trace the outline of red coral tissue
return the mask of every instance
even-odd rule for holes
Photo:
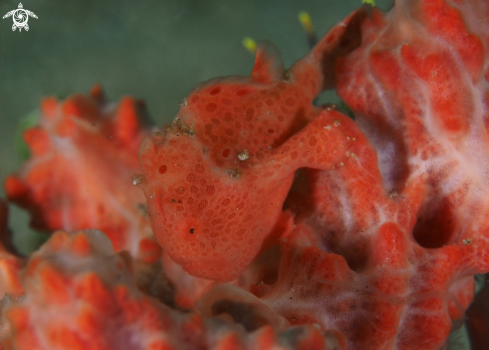
[[[146,203],[143,194],[131,183],[137,180],[136,174],[140,172],[137,155],[137,151],[142,140],[150,131],[141,126],[143,105],[130,97],[124,97],[118,105],[109,105],[105,100],[101,89],[97,84],[88,96],[77,94],[62,102],[52,98],[45,98],[41,105],[41,116],[37,126],[24,132],[24,139],[31,152],[31,158],[18,173],[7,178],[5,185],[9,199],[30,211],[32,215],[31,226],[49,232],[60,229],[71,231],[83,229],[101,229],[109,236],[116,251],[127,250],[139,259],[150,262],[156,260],[160,254],[158,246],[154,243],[151,228],[147,219]]]

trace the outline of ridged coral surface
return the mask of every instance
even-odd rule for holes
[[[109,105],[105,100],[100,86],[95,86],[88,96],[77,94],[60,103],[54,98],[45,98],[41,105],[41,116],[37,126],[27,130],[23,135],[31,153],[31,158],[18,173],[6,179],[5,186],[7,194],[10,200],[29,210],[32,214],[31,226],[44,231],[51,231],[61,229],[71,231],[89,228],[96,228],[102,230],[109,236],[116,251],[127,250],[140,259],[154,261],[160,254],[158,246],[154,243],[151,228],[147,219],[146,202],[141,192],[133,186],[133,175],[140,173],[137,152],[142,140],[150,131],[143,126],[143,105],[130,97],[124,97],[118,105]]]
[[[247,334],[242,326],[236,325],[224,318],[208,318],[204,320],[199,316],[172,310],[155,299],[144,295],[136,286],[131,271],[131,258],[125,253],[113,254],[110,241],[101,231],[91,230],[70,235],[59,230],[40,250],[31,256],[22,277],[22,282],[27,296],[18,301],[2,300],[7,306],[8,327],[1,332],[3,347],[15,349],[68,349],[72,350],[91,349],[103,350],[114,349],[176,350],[183,349],[291,349],[330,349],[344,347],[344,340],[340,334],[331,333],[328,345],[322,334],[314,327],[294,327],[279,335],[269,326],[265,325]]]
[[[488,136],[489,70],[489,5],[484,1],[403,0],[386,14],[364,5],[326,33],[307,56],[285,70],[277,49],[269,42],[259,44],[251,77],[218,78],[197,86],[184,101],[174,121],[156,131],[142,128],[136,102],[126,97],[117,108],[106,104],[98,87],[88,96],[76,95],[63,102],[44,100],[40,124],[24,134],[33,155],[20,172],[6,180],[8,198],[31,211],[34,226],[49,230],[101,229],[109,236],[95,230],[73,233],[59,232],[27,260],[27,267],[18,275],[24,262],[5,250],[0,252],[2,291],[7,294],[1,303],[1,343],[7,349],[185,349],[442,349],[449,335],[463,323],[465,311],[474,297],[474,275],[489,272],[489,140]],[[351,119],[334,106],[316,106],[314,100],[321,90],[334,88],[354,114]]]

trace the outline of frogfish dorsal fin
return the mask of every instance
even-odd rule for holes
[[[255,61],[251,76],[253,78],[257,81],[265,84],[277,82],[283,79],[283,75],[284,67],[280,51],[270,41],[259,41],[257,47],[255,57]]]

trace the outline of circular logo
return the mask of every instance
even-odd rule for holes
[[[27,22],[28,22],[29,16],[38,19],[37,15],[31,11],[24,9],[22,4],[20,3],[19,2],[18,9],[12,10],[6,13],[3,17],[3,19],[10,17],[12,17],[13,21],[13,23],[12,30],[15,31],[18,27],[20,33],[23,28],[26,32],[27,31],[29,30],[29,26]]]
[[[19,27],[23,27],[28,21],[28,15],[26,10],[22,9],[16,9],[14,13],[12,17],[13,17],[13,21],[16,26]]]

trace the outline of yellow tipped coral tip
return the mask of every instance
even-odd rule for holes
[[[313,33],[314,31],[311,19],[308,13],[304,11],[303,11],[299,13],[299,20],[306,31],[308,33]]]
[[[373,0],[362,0],[362,3],[365,4],[370,4],[371,6],[375,6],[375,1]]]
[[[253,54],[255,54],[257,46],[256,42],[251,38],[249,37],[245,37],[244,39],[243,37],[242,43],[245,48]]]

